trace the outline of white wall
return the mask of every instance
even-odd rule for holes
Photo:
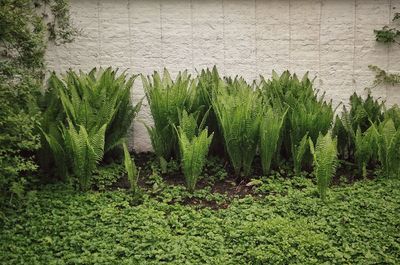
[[[316,76],[315,85],[326,92],[328,97],[333,99],[335,104],[347,100],[354,91],[365,94],[364,88],[372,85],[374,75],[368,68],[369,63],[393,71],[400,71],[400,45],[389,46],[377,43],[374,38],[373,29],[377,29],[390,22],[394,12],[400,12],[400,0],[225,0],[71,0],[72,21],[83,32],[73,43],[60,46],[50,46],[46,55],[48,68],[61,72],[70,68],[88,70],[96,66],[111,66],[127,69],[131,72],[148,74],[166,67],[174,74],[183,69],[195,70],[216,65],[222,74],[231,75],[239,74],[248,79],[258,78],[259,73],[269,77],[272,70],[282,71],[288,69],[299,74],[309,71]],[[147,133],[140,121],[151,123],[151,117],[146,101],[133,128],[134,134],[132,144],[139,152],[151,149]],[[400,103],[400,87],[381,86],[374,89],[373,93],[387,100],[389,104]],[[141,86],[141,80],[137,79],[133,95],[134,101],[144,96]]]

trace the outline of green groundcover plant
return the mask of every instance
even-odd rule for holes
[[[190,196],[179,186],[167,186],[155,197],[145,196],[141,204],[132,203],[132,193],[120,190],[105,192],[77,192],[63,185],[51,185],[30,193],[25,207],[4,210],[6,218],[1,219],[0,264],[209,264],[396,264],[400,262],[400,246],[398,230],[400,223],[398,212],[400,201],[400,179],[386,178],[357,182],[350,186],[336,187],[329,194],[327,203],[323,203],[315,193],[315,185],[308,179],[302,177],[286,178],[275,178],[269,177],[263,180],[262,188],[267,197],[234,199],[227,209],[213,210],[209,208],[199,208],[174,202],[181,196]],[[190,197],[217,199],[216,194],[211,194],[205,190],[198,190]]]

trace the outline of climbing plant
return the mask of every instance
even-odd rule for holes
[[[77,32],[75,28],[70,24],[68,4],[65,0],[0,0],[0,111],[0,194],[3,199],[9,194],[23,196],[24,186],[32,181],[32,174],[37,168],[33,158],[34,153],[39,147],[39,140],[37,126],[40,116],[39,100],[45,69],[44,56],[47,42],[56,40],[71,41]]]
[[[392,20],[393,25],[389,26],[390,25],[385,25],[382,29],[374,30],[375,37],[377,42],[389,44],[396,44],[400,45],[399,38],[400,40],[400,30],[395,26],[399,26],[400,17],[400,13],[396,12]],[[386,71],[375,65],[369,65],[369,67],[375,74],[375,79],[374,84],[375,86],[381,84],[381,83],[395,85],[400,83],[400,74],[390,73]]]

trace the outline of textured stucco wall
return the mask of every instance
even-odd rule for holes
[[[273,68],[279,72],[288,69],[299,74],[309,71],[312,76],[316,75],[315,86],[326,92],[328,97],[333,99],[335,104],[347,100],[353,91],[365,94],[364,88],[372,84],[374,76],[367,66],[373,64],[392,71],[400,71],[400,45],[391,46],[375,43],[373,30],[391,22],[394,12],[400,12],[400,0],[198,0],[71,0],[71,9],[73,22],[83,33],[72,43],[59,46],[50,46],[46,56],[49,69],[62,72],[70,68],[88,70],[95,66],[111,66],[127,69],[131,72],[149,74],[166,66],[174,75],[180,70],[187,69],[193,72],[197,69],[217,65],[222,74],[231,75],[239,74],[248,79],[258,78],[259,73],[269,77]],[[134,126],[131,144],[140,152],[150,149],[150,143],[145,128],[141,122],[151,123],[151,117],[146,101]],[[400,103],[400,87],[380,86],[373,90],[374,94],[386,99],[389,104]],[[135,101],[144,96],[140,79],[136,80],[133,96]]]

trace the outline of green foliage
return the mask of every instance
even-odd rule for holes
[[[383,122],[379,125],[372,125],[377,135],[378,157],[382,167],[385,176],[390,177],[400,177],[400,151],[400,130],[396,128],[394,123],[392,119],[388,119]]]
[[[52,152],[57,165],[63,170],[64,176],[68,178],[70,174],[78,180],[81,188],[85,190],[90,188],[92,174],[95,169],[97,164],[102,160],[104,153],[105,138],[106,124],[105,124],[97,131],[90,131],[89,133],[83,125],[79,125],[77,130],[70,120],[68,126],[62,125],[61,128],[62,139],[59,141],[52,135],[44,133],[46,139]]]
[[[0,125],[1,129],[0,136],[0,200],[12,194],[22,197],[25,186],[31,184],[36,178],[32,173],[38,168],[32,156],[40,146],[38,132],[35,128],[38,122],[40,113],[37,105],[37,101],[44,74],[44,54],[46,45],[44,20],[45,12],[39,12],[35,4],[43,2],[56,5],[66,2],[62,0],[55,1],[9,0],[1,0],[0,5],[0,41],[1,45],[0,76]],[[67,5],[63,12],[53,19],[57,22],[64,18],[64,25],[69,28],[68,11]],[[58,32],[59,26],[53,29]]]
[[[400,44],[398,40],[400,35],[400,31],[398,29],[398,23],[394,27],[387,25],[383,26],[381,30],[374,30],[375,37],[377,42],[388,44]],[[375,72],[375,76],[374,85],[376,86],[382,83],[387,84],[395,85],[400,83],[400,75],[395,73],[389,73],[375,65],[369,65],[368,67]],[[393,17],[392,22],[398,22],[400,18],[400,13],[396,12]]]
[[[344,106],[340,117],[336,116],[335,125],[333,129],[333,134],[338,138],[339,148],[339,153],[342,158],[346,158],[351,160],[355,160],[356,144],[356,133],[359,128],[362,135],[370,128],[372,122],[378,124],[384,119],[384,103],[376,99],[369,93],[365,99],[355,93],[350,98],[350,111]],[[362,139],[359,136],[359,141]]]
[[[214,210],[173,203],[171,199],[186,195],[186,189],[164,189],[161,199],[144,196],[144,202],[139,205],[133,203],[131,194],[120,190],[105,192],[77,192],[65,186],[48,186],[35,193],[30,194],[26,207],[15,209],[5,209],[0,240],[0,264],[51,264],[55,263],[78,264],[284,264],[399,264],[400,258],[398,235],[399,220],[398,209],[400,202],[400,179],[383,179],[361,181],[349,186],[331,189],[329,204],[322,203],[320,199],[314,196],[315,186],[306,178],[266,178],[268,194],[277,194],[255,199],[249,197],[234,200],[227,209]],[[195,195],[204,197],[212,195],[204,190],[197,190]],[[284,191],[282,195],[276,193],[277,189]]]
[[[400,84],[400,74],[394,73],[390,73],[386,71],[375,65],[368,65],[369,69],[373,71],[375,74],[375,76],[374,85],[377,86],[381,84],[389,84],[393,86],[397,84]]]
[[[236,175],[239,176],[242,172],[245,177],[250,175],[252,168],[252,163],[255,155],[259,140],[259,130],[262,112],[261,99],[256,91],[241,78],[236,78],[228,83],[226,88],[219,90],[212,102],[214,111],[215,111],[224,140],[226,150],[228,154]]]
[[[206,69],[201,71],[197,78],[197,83],[195,88],[192,94],[192,109],[195,111],[199,111],[199,116],[202,117],[206,116],[207,118],[205,122],[210,131],[214,133],[213,141],[210,148],[212,153],[221,154],[225,151],[221,147],[221,142],[224,142],[218,125],[218,121],[214,110],[212,104],[213,99],[218,91],[224,87],[225,87],[225,82],[221,78],[215,65],[212,70]]]
[[[362,133],[360,128],[357,129],[355,137],[355,159],[358,165],[359,170],[363,177],[367,177],[367,166],[370,161],[375,157],[378,151],[375,132],[372,127],[371,127]]]
[[[315,142],[320,132],[325,135],[332,125],[333,115],[332,102],[328,103],[324,101],[324,97],[318,97],[317,92],[313,88],[312,82],[306,73],[300,81],[296,75],[291,75],[287,70],[280,76],[273,72],[272,80],[262,80],[261,87],[261,92],[265,101],[270,103],[274,109],[283,110],[289,107],[283,131],[283,137],[284,149],[287,158],[291,157],[293,159],[296,172],[299,173],[303,162],[305,159],[306,165],[310,166],[312,160],[307,151],[307,144],[305,138],[309,137]]]
[[[323,201],[327,200],[326,199],[326,194],[332,178],[334,176],[338,162],[337,157],[337,142],[336,138],[332,138],[330,131],[325,135],[320,134],[316,142],[315,146],[311,139],[309,142],[310,149],[314,159],[314,175],[316,176],[317,180],[318,191]]]
[[[392,28],[387,25],[386,25],[380,30],[374,30],[375,36],[376,36],[376,40],[377,42],[388,43],[397,43],[398,45],[398,41],[397,40],[400,35],[400,31],[396,28]],[[392,22],[396,22],[398,21],[400,17],[400,13],[396,12],[393,17]]]
[[[197,120],[198,118],[196,114],[189,114],[185,111],[183,111],[177,131],[179,143],[182,170],[185,177],[187,187],[190,191],[194,191],[198,179],[206,163],[206,159],[213,136],[214,134],[208,135],[208,128],[202,129],[203,125],[197,126]]]
[[[124,166],[119,163],[112,163],[110,164],[102,165],[96,168],[93,172],[92,179],[92,183],[94,187],[95,188],[101,191],[104,191],[112,187],[122,178],[125,173],[125,169]]]
[[[154,151],[160,160],[163,171],[164,173],[166,170],[166,161],[173,157],[178,155],[178,141],[174,127],[179,123],[179,112],[186,109],[190,109],[191,101],[191,93],[193,81],[186,71],[179,73],[174,81],[172,80],[168,71],[165,68],[162,79],[156,71],[152,76],[147,78],[142,75],[142,80],[146,95],[154,122],[154,126],[150,127],[147,127],[151,140]]]
[[[260,153],[262,166],[264,175],[268,174],[270,170],[271,162],[275,157],[276,160],[277,151],[279,151],[278,147],[278,143],[281,136],[281,130],[284,123],[286,114],[289,109],[282,113],[278,110],[275,111],[271,108],[267,108],[264,112],[260,125]]]
[[[126,172],[127,172],[128,178],[130,185],[131,190],[135,193],[138,191],[138,181],[139,173],[135,163],[134,162],[128,150],[126,143],[123,143],[124,157],[124,164]]]
[[[60,154],[59,148],[66,149],[69,143],[66,144],[65,131],[59,130],[60,125],[63,129],[69,120],[69,130],[71,126],[80,131],[83,127],[89,137],[96,135],[104,126],[105,130],[104,151],[106,153],[111,151],[119,145],[124,139],[133,120],[140,108],[141,102],[134,106],[132,104],[130,94],[131,88],[136,77],[135,75],[126,81],[126,74],[117,75],[117,72],[110,68],[98,70],[95,68],[87,74],[82,72],[76,73],[69,70],[62,80],[54,73],[49,80],[49,88],[44,97],[44,109],[43,118],[41,122],[41,128],[46,137],[40,154],[42,158],[44,170],[49,167],[49,161],[55,163],[58,176],[65,177],[67,172],[68,166],[67,161],[72,161],[73,158],[63,156],[73,154],[67,153]],[[48,156],[49,151],[47,147],[51,147],[53,156],[51,161]],[[53,143],[58,141],[58,146]]]
[[[385,120],[392,119],[397,130],[400,126],[400,109],[398,105],[393,105],[392,107],[388,109],[384,112]]]

